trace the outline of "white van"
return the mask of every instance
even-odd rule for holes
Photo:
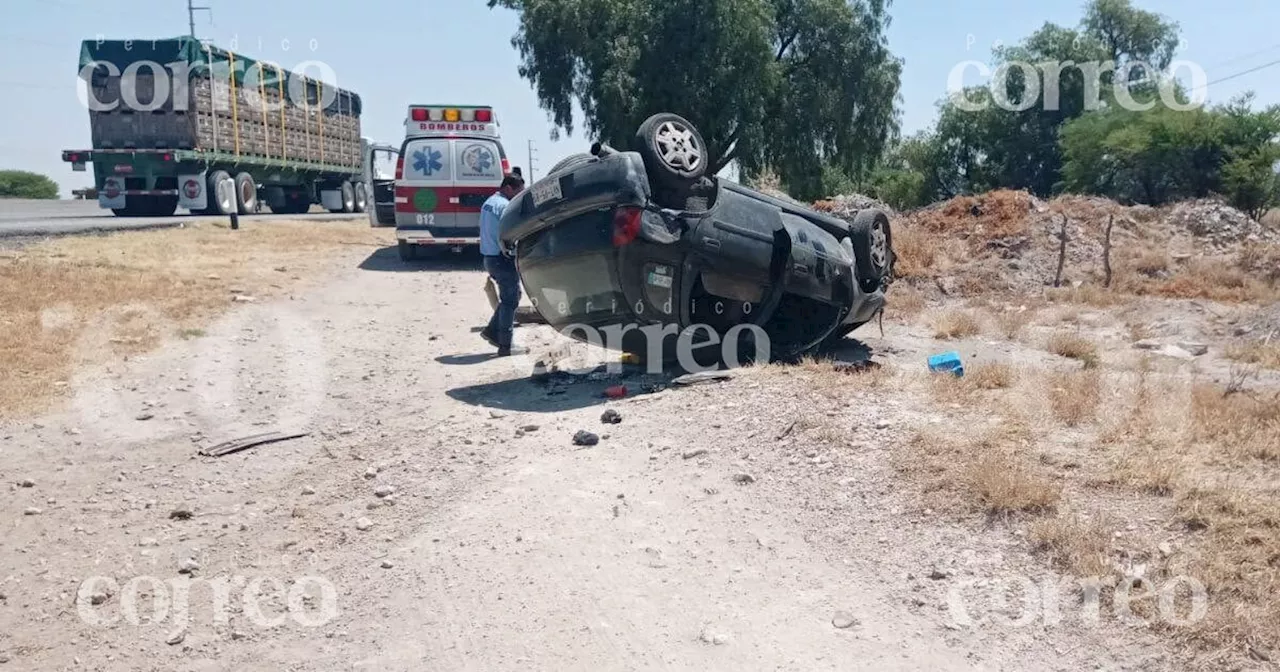
[[[482,204],[499,189],[503,176],[511,170],[492,108],[487,106],[411,105],[406,120],[406,136],[398,153],[394,180],[373,180],[374,212],[371,222],[376,225],[395,225],[400,257],[406,261],[418,258],[423,250],[449,248],[455,251],[479,245],[479,219]],[[385,146],[377,149],[389,154]]]

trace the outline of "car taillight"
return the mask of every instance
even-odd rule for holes
[[[504,175],[511,173],[510,172],[510,161],[505,157],[501,159],[501,168]]]
[[[487,109],[477,109],[474,114],[474,118],[476,122],[487,123],[491,122],[492,118],[492,111]]]
[[[623,207],[615,210],[613,218],[613,231],[612,242],[615,247],[620,247],[628,244],[637,238],[641,229],[642,210],[637,207]]]
[[[395,179],[399,180],[403,179],[403,171],[404,161],[403,156],[399,156],[397,160],[395,172]]]
[[[411,111],[411,117],[413,121],[428,121],[428,110],[425,108],[413,108]]]

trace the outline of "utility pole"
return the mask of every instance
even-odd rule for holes
[[[528,181],[531,185],[535,181],[534,172],[535,149],[534,142],[531,138],[528,142],[528,163],[529,177]]]
[[[194,0],[187,0],[188,8],[190,37],[194,39],[196,37],[195,30],[195,22],[194,17],[196,11],[207,11],[212,18],[212,9],[207,6],[194,6]]]

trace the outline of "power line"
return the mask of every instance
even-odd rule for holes
[[[1211,85],[1227,81],[1267,68],[1272,67],[1276,65],[1280,65],[1280,58],[1273,61],[1230,75],[1211,81],[1202,86],[1196,88],[1204,88]]]
[[[1237,56],[1215,64],[1208,67],[1215,68],[1245,60],[1280,49],[1280,43],[1278,43],[1262,49]]]

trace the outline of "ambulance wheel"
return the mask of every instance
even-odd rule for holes
[[[398,250],[400,261],[405,262],[416,261],[418,258],[418,246],[404,241],[398,241]]]

